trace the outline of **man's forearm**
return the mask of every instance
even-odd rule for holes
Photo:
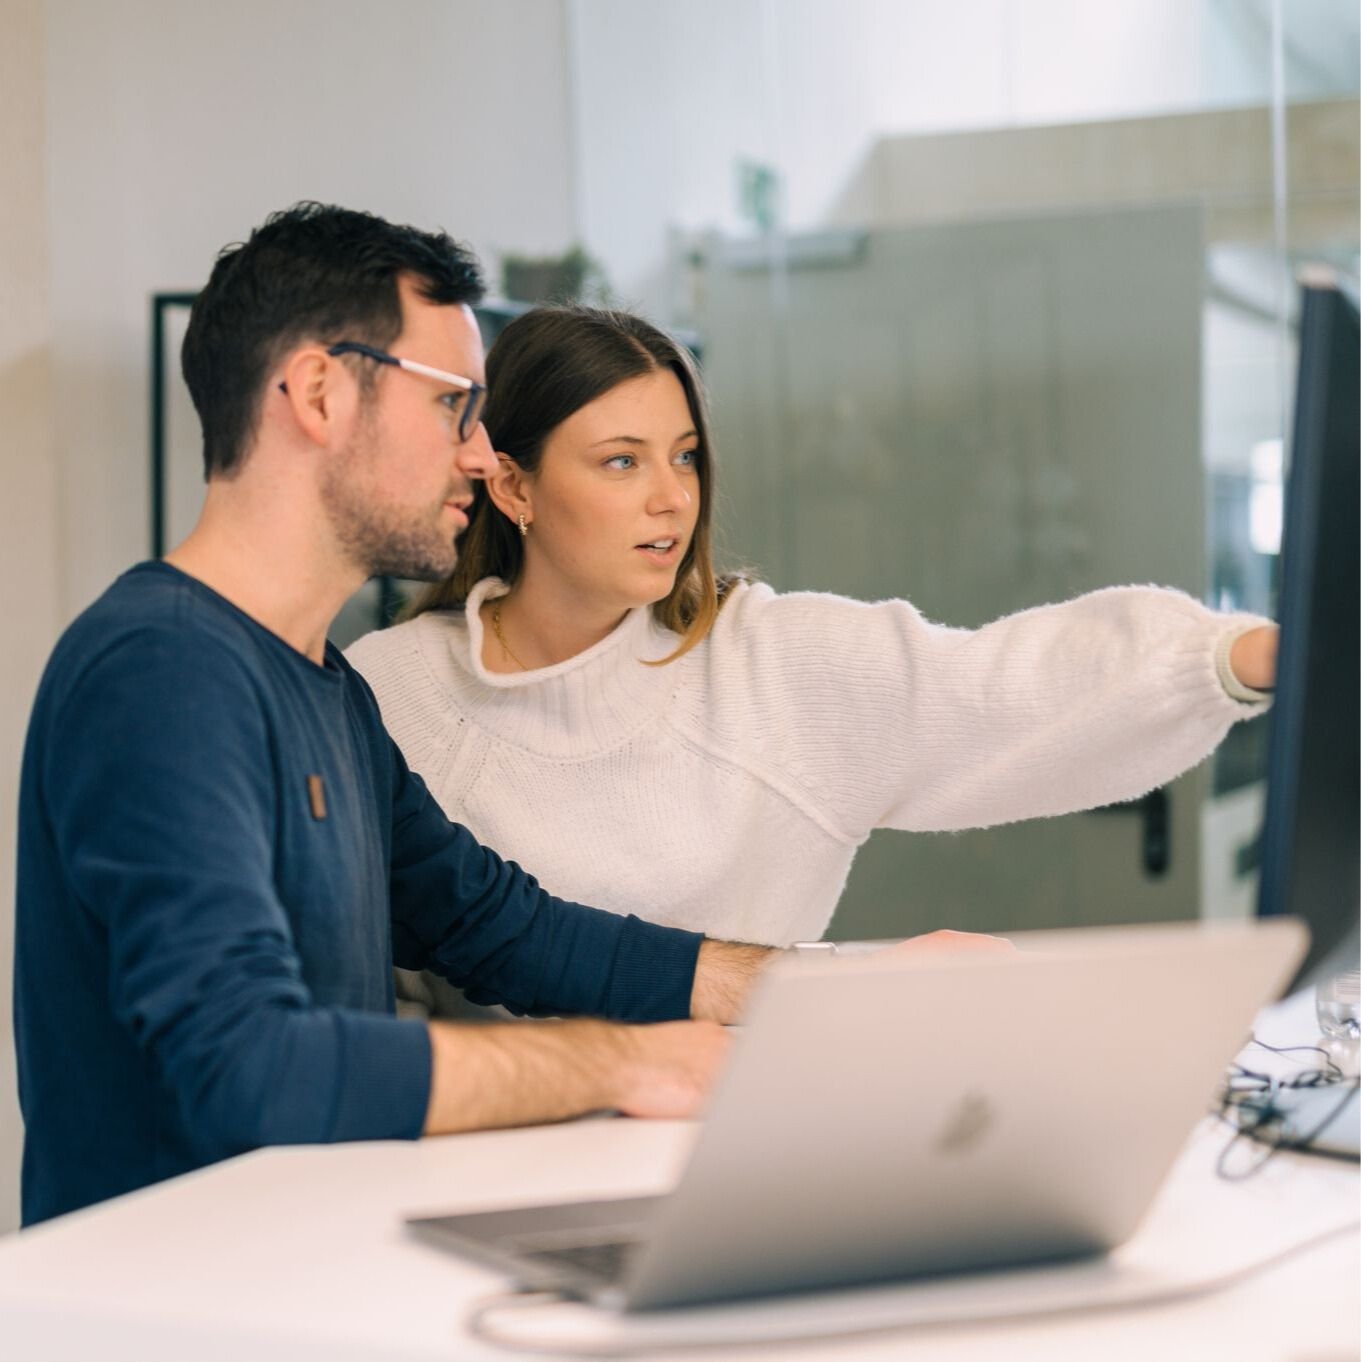
[[[608,1108],[643,1117],[686,1118],[695,1116],[727,1053],[728,1036],[712,1022],[689,1021],[636,1025],[581,1019],[575,1020],[483,1025],[430,1023],[432,1081],[424,1134],[439,1134],[550,1122]]]
[[[622,1047],[616,1043],[618,1027],[588,1019],[520,1024],[430,1024],[433,1079],[424,1133],[435,1134],[514,1126],[566,1119],[610,1106],[612,1071],[622,1059]]]
[[[691,994],[691,1015],[695,1018],[730,1024],[739,1020],[755,981],[761,971],[779,952],[768,947],[706,939],[700,947]]]
[[[729,1037],[718,1024],[739,1021],[758,975],[780,952],[772,948],[706,939],[700,947],[691,992],[692,1020],[636,1025],[586,1019],[496,1025],[430,1023],[433,1073],[424,1134],[439,1134],[565,1120],[594,1110],[615,1109],[633,1116],[686,1119],[698,1114],[728,1051]],[[1013,951],[1011,944],[1001,939],[942,930],[900,943],[888,951],[915,954],[968,950]]]

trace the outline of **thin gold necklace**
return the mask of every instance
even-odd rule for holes
[[[503,633],[501,622],[501,603],[499,599],[492,604],[491,619],[493,630],[500,645],[505,655],[522,670],[527,672],[529,669],[510,648]]]

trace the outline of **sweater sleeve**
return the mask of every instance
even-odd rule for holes
[[[189,645],[171,629],[147,629],[128,634],[84,669],[55,714],[43,763],[48,819],[75,896],[109,941],[110,977],[90,984],[108,989],[115,1018],[132,1034],[180,1110],[191,1144],[205,1162],[264,1145],[418,1136],[429,1100],[429,1036],[421,1023],[314,1003],[303,980],[288,921],[272,880],[275,800],[269,737],[249,679],[228,649],[195,638]]]
[[[868,604],[817,593],[778,595],[756,586],[725,607],[716,630],[711,693],[719,738],[809,807],[839,836],[859,842],[878,826],[912,830],[959,830],[1059,814],[1137,797],[1205,759],[1235,721],[1266,708],[1231,698],[1217,670],[1216,655],[1223,637],[1263,620],[1214,613],[1181,592],[1149,587],[1110,588],[1060,604],[1026,610],[971,631],[932,624],[904,600]]]

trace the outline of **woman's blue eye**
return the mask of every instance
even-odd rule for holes
[[[688,467],[692,467],[696,465],[698,461],[699,453],[697,449],[683,451],[676,456],[677,461],[682,463]]]
[[[629,454],[622,454],[613,456],[605,461],[605,466],[625,468],[634,466],[636,461],[633,455]]]
[[[467,393],[460,391],[446,393],[441,395],[441,400],[451,414],[457,414],[466,398]]]

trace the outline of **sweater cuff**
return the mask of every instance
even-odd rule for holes
[[[606,1016],[612,1020],[646,1022],[689,1019],[691,1012],[691,997],[702,934],[658,925],[629,914],[624,918],[607,993]]]
[[[429,1104],[432,1076],[432,1056],[428,1029],[424,1021],[386,1016],[344,1014],[336,1107],[329,1140],[417,1139],[423,1131]]]
[[[1273,692],[1252,688],[1241,682],[1233,670],[1230,660],[1231,651],[1237,640],[1245,634],[1263,625],[1267,621],[1255,619],[1236,623],[1221,634],[1216,646],[1214,656],[1215,670],[1226,693],[1234,700],[1247,704],[1260,704],[1271,701]]]

